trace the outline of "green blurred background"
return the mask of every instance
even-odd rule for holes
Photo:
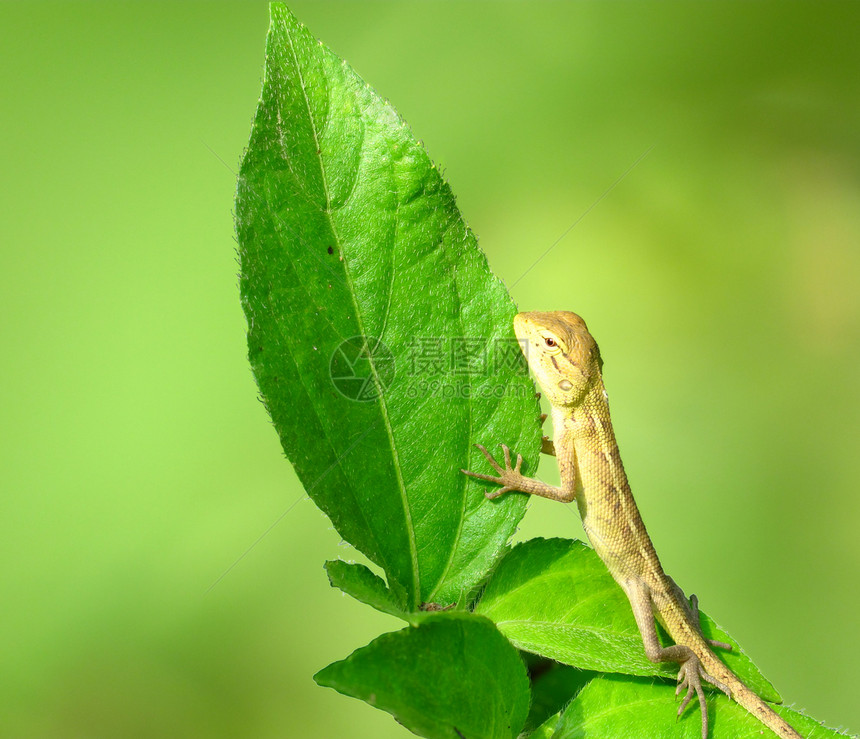
[[[573,309],[584,314],[601,344],[621,447],[643,514],[668,570],[747,650],[790,702],[832,725],[860,729],[858,617],[860,602],[860,452],[860,7],[856,3],[460,2],[296,2],[290,6],[305,23],[395,105],[445,170],[467,221],[522,309]],[[246,361],[231,216],[234,178],[259,93],[268,12],[264,2],[6,2],[0,5],[2,199],[2,408],[0,530],[0,734],[4,737],[404,737],[390,716],[313,684],[312,673],[400,624],[331,590],[321,567],[324,559],[353,555],[301,491],[261,406]],[[576,515],[534,500],[518,536],[582,535]],[[587,210],[575,228],[526,274],[527,269]],[[601,195],[647,150],[651,151],[602,200]]]

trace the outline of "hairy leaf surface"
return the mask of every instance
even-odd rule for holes
[[[612,578],[595,552],[582,542],[562,539],[535,539],[517,546],[504,558],[489,583],[476,611],[493,620],[499,628],[518,648],[554,659],[583,669],[639,675],[675,676],[678,667],[672,663],[654,664],[647,659],[628,599]],[[733,651],[717,650],[720,657],[749,687],[767,700],[778,701],[780,697],[734,640],[716,626],[710,618],[700,612],[702,629],[706,637],[731,644]]]
[[[594,679],[581,690],[561,715],[552,733],[542,735],[554,739],[602,739],[606,737],[623,735],[626,739],[701,739],[701,717],[696,700],[692,701],[680,719],[675,721],[678,704],[673,685],[648,679],[604,675]],[[709,693],[708,702],[710,739],[757,739],[776,736],[747,711],[720,693]],[[822,726],[812,719],[784,706],[773,706],[774,710],[808,739],[829,739],[844,735]]]
[[[525,496],[511,495],[489,504],[483,497],[484,486],[460,474],[460,468],[478,468],[484,461],[471,445],[505,442],[536,462],[540,436],[534,392],[511,328],[515,308],[460,216],[450,189],[397,113],[342,61],[316,39],[280,4],[272,4],[262,94],[240,172],[236,202],[236,223],[241,263],[241,293],[248,324],[249,358],[262,395],[287,455],[311,498],[328,515],[341,535],[383,569],[400,606],[413,611],[423,602],[461,602],[498,559],[525,508]]]

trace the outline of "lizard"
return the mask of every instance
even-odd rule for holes
[[[556,457],[562,485],[556,487],[521,474],[522,455],[512,465],[510,448],[503,444],[504,468],[480,443],[476,446],[499,476],[460,470],[465,474],[503,486],[484,495],[491,499],[514,490],[566,503],[576,501],[585,531],[593,547],[629,600],[648,660],[657,663],[666,661],[679,663],[677,695],[687,689],[678,711],[679,718],[695,694],[698,698],[702,719],[702,739],[708,736],[707,706],[702,681],[707,682],[724,692],[783,739],[803,739],[799,734],[724,664],[713,650],[732,646],[707,639],[700,628],[697,599],[692,594],[689,600],[663,569],[633,497],[621,460],[612,426],[599,349],[582,318],[571,311],[517,313],[514,319],[514,330],[527,361],[551,407],[554,441],[544,437],[541,451]],[[662,625],[675,644],[663,647],[658,639],[655,620]]]

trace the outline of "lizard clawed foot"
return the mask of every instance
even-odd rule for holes
[[[702,718],[702,738],[707,739],[708,733],[708,726],[707,705],[701,682],[703,672],[698,658],[693,656],[681,664],[677,678],[678,682],[676,690],[676,696],[680,695],[682,691],[686,689],[686,693],[678,710],[676,717],[680,717],[692,698],[694,693],[698,696]]]
[[[686,693],[676,715],[680,718],[695,693],[698,699],[702,716],[702,738],[707,739],[708,733],[708,723],[706,699],[702,685],[702,680],[713,685],[730,697],[731,693],[727,685],[705,672],[698,658],[693,655],[681,664],[677,677],[678,683],[676,690],[676,696],[686,689]]]
[[[484,494],[488,499],[492,499],[512,490],[521,490],[521,482],[525,479],[521,472],[521,467],[523,460],[522,456],[518,454],[516,464],[512,467],[510,450],[505,444],[501,445],[504,454],[505,468],[501,467],[485,447],[479,444],[475,444],[493,468],[499,473],[498,477],[465,470],[461,470],[464,474],[501,485],[501,489]]]

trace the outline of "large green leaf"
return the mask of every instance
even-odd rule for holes
[[[472,443],[508,443],[533,463],[537,458],[540,435],[534,391],[511,330],[515,307],[460,217],[450,189],[402,120],[349,66],[316,40],[281,4],[272,5],[262,94],[237,185],[236,223],[241,263],[241,295],[248,323],[249,356],[259,387],[287,455],[311,498],[326,512],[341,535],[383,569],[399,606],[412,611],[423,602],[461,602],[495,563],[524,510],[525,496],[511,495],[490,503],[483,498],[484,486],[459,472],[483,464]]]
[[[418,735],[435,739],[514,739],[523,727],[529,708],[528,680],[525,667],[517,652],[487,619],[464,613],[428,614],[419,625],[381,636],[346,659],[328,666],[314,676],[317,683],[361,699],[392,714],[399,722]]]
[[[561,715],[556,725],[551,718],[537,735],[549,739],[603,739],[622,735],[627,739],[701,739],[701,717],[695,700],[687,708],[680,721],[675,719],[678,705],[674,686],[642,678],[602,676],[594,679],[579,692]],[[709,739],[761,739],[777,736],[743,708],[720,693],[709,694]],[[807,739],[832,739],[844,735],[821,725],[812,719],[785,706],[773,706],[774,710],[793,726]],[[714,703],[720,707],[718,712],[714,710]]]
[[[637,675],[674,676],[678,667],[670,663],[655,664],[646,659],[641,638],[625,594],[613,580],[595,552],[581,542],[562,539],[535,539],[516,547],[505,557],[490,581],[476,610],[496,622],[498,627],[518,648],[548,657],[580,668]],[[780,697],[734,640],[717,627],[707,615],[700,613],[702,630],[707,637],[732,644],[732,651],[718,650],[719,655],[734,672],[752,689],[767,700],[779,701]]]

